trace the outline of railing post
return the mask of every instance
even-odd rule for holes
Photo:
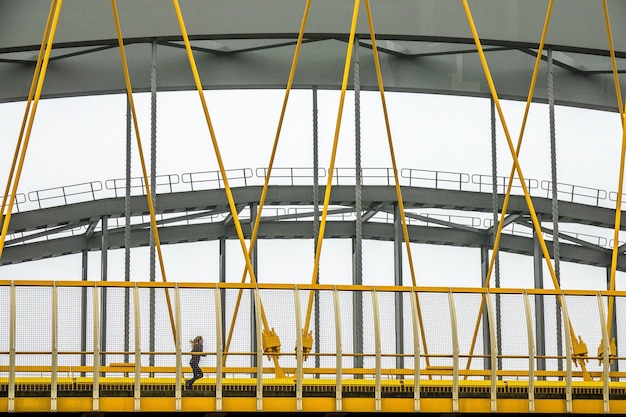
[[[256,412],[263,412],[263,359],[262,330],[261,311],[262,307],[258,285],[256,285],[254,289],[254,308],[256,328],[256,363],[257,370],[256,375]]]
[[[296,376],[296,411],[299,412],[303,411],[302,397],[303,395],[303,354],[302,333],[301,304],[297,283],[294,287],[295,322],[296,326],[296,362],[297,364],[295,378]]]
[[[497,373],[498,369],[497,362],[497,357],[499,353],[497,348],[496,331],[496,326],[494,320],[495,317],[490,293],[488,289],[484,295],[487,312],[487,317],[489,325],[490,360],[491,381],[490,406],[490,411],[493,413],[497,412]]]
[[[223,367],[223,344],[222,321],[222,311],[221,290],[217,282],[215,285],[215,306],[216,324],[215,328],[216,336],[216,412],[222,412],[222,389]]]
[[[176,358],[175,401],[175,408],[178,413],[182,410],[182,385],[183,381],[182,362],[182,339],[181,332],[182,334],[180,293],[177,282],[174,289],[175,295],[174,299],[175,301],[175,309],[176,335],[175,340]],[[169,289],[165,287],[165,291],[169,291]]]
[[[333,299],[335,314],[336,349],[336,412],[342,412],[342,350],[341,327],[340,305],[338,292],[336,286],[333,288]]]
[[[532,317],[530,303],[528,294],[526,290],[524,290],[523,295],[525,311],[527,331],[527,336],[529,359],[529,370],[528,391],[529,413],[535,413],[535,397],[534,395],[535,391],[534,387],[535,381],[535,345],[533,328],[532,323]]]
[[[100,337],[99,299],[97,283],[94,283],[92,290],[93,328],[93,373],[92,377],[93,379],[92,408],[94,412],[99,411],[99,387],[100,365]]]
[[[606,314],[602,297],[600,293],[597,294],[598,309],[600,317],[602,333],[602,345],[601,343],[603,354],[603,403],[604,413],[607,414],[610,412],[609,403],[609,382],[610,380],[609,375],[611,358],[610,360],[610,341],[607,326]]]
[[[57,412],[58,380],[58,290],[55,282],[54,282],[51,289],[52,293],[51,330],[51,380],[50,403],[50,408],[51,412]]]
[[[381,365],[382,367],[381,358],[381,353],[380,322],[378,300],[377,293],[374,288],[371,293],[372,298],[374,330],[375,342],[375,412],[381,412]]]
[[[16,358],[16,289],[14,283],[11,281],[10,290],[10,309],[9,352],[9,375],[8,398],[8,412],[13,413],[15,410],[15,391],[16,385],[15,378],[16,368],[15,370]]]
[[[564,324],[566,348],[566,413],[572,413],[572,360],[571,353],[572,355],[571,335],[569,323],[565,322]],[[569,316],[567,307],[567,303],[563,291],[561,291],[561,295],[556,296],[560,298],[563,313],[562,316],[564,320],[569,320]]]
[[[134,362],[135,362],[134,385],[134,411],[137,412],[141,411],[141,336],[140,304],[139,289],[137,283],[135,283],[133,290],[134,318],[135,336],[135,357]],[[150,352],[151,356],[154,352]]]
[[[452,404],[453,412],[456,413],[459,411],[459,352],[458,333],[456,313],[453,294],[451,289],[448,294],[452,336],[453,352],[453,370],[452,393]]]
[[[420,369],[421,365],[420,334],[420,327],[417,303],[417,293],[412,287],[411,292],[411,302],[412,322],[414,353],[414,412],[420,412]]]

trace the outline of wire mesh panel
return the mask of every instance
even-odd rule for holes
[[[343,373],[344,377],[350,379],[356,376],[352,373],[348,373],[350,368],[358,367],[360,355],[355,354],[355,345],[357,350],[361,350],[357,340],[355,344],[353,327],[358,325],[357,319],[362,321],[362,315],[355,316],[353,293],[349,291],[338,291],[339,301],[339,312],[342,324],[340,333],[343,357]]]
[[[50,372],[46,368],[51,362],[52,325],[51,318],[52,304],[51,287],[16,287],[16,323],[20,323],[16,328],[16,338],[15,342],[16,356],[16,380],[26,383],[35,381],[38,376],[50,376]],[[26,385],[21,388],[29,389]]]
[[[74,371],[78,366],[85,365],[85,351],[87,347],[87,333],[93,333],[87,331],[86,322],[87,309],[85,293],[87,292],[87,288],[72,287],[58,287],[58,321],[58,364],[60,368],[67,367],[65,371],[59,373],[59,376],[73,377],[80,374]]]
[[[309,328],[312,338],[312,348],[311,353],[304,363],[305,373],[305,377],[312,377],[311,372],[305,369],[317,368],[321,368],[322,372],[315,374],[315,377],[324,378],[334,378],[337,367],[336,355],[337,351],[336,329],[335,320],[334,295],[333,291],[326,290],[314,291],[315,295],[311,294],[311,291],[305,290],[299,291],[301,310],[301,318],[303,326],[305,325],[306,316],[310,299],[312,304]],[[317,302],[319,306],[319,310],[316,314],[316,307]],[[319,315],[319,321],[315,320],[318,313]]]
[[[419,308],[421,313],[424,332],[421,342],[425,368],[428,372],[431,375],[443,378],[451,378],[451,376],[446,376],[453,367],[453,344],[452,327],[449,302],[447,293],[419,293]]]
[[[533,309],[533,324],[535,331],[535,341],[537,348],[537,370],[540,371],[544,365],[542,365],[542,354],[539,348],[543,341],[545,352],[543,356],[543,360],[545,360],[545,370],[552,371],[563,371],[566,365],[565,358],[566,353],[565,330],[564,326],[566,322],[561,303],[558,296],[552,295],[547,295],[536,294],[530,298]],[[539,329],[537,325],[538,320],[544,324],[544,337]],[[547,377],[547,379],[559,380],[559,377]],[[543,316],[541,313],[543,308]]]
[[[507,372],[501,378],[511,380],[528,379],[529,369],[529,362],[528,357],[529,353],[528,334],[528,329],[523,294],[492,294],[492,304],[494,307],[494,315],[500,314],[498,318],[496,315],[494,322],[497,328],[495,330],[496,337],[500,337],[497,345],[500,349],[497,362],[498,370],[504,370]],[[499,308],[495,307],[499,304]]]
[[[488,329],[488,320],[485,299],[483,294],[472,294],[462,293],[453,295],[455,305],[459,344],[459,369],[462,371],[468,371],[468,375],[472,375],[471,371],[475,371],[472,377],[473,379],[484,378],[484,373],[476,372],[490,369],[488,365],[489,361],[489,344],[486,351],[484,347],[484,336],[483,329]]]
[[[597,296],[593,296],[587,295],[583,296],[573,295],[569,295],[565,297],[571,325],[573,344],[574,355],[577,353],[577,343],[582,342],[586,345],[586,349],[588,352],[588,361],[585,361],[584,366],[588,372],[602,372],[602,364],[598,359],[598,348],[602,346],[602,324]],[[574,367],[574,371],[582,371],[582,364],[578,361],[578,367]],[[604,304],[604,311],[608,310]]]
[[[294,375],[296,366],[296,356],[295,352],[296,342],[295,305],[293,289],[279,289],[281,290],[265,289],[259,290],[259,294],[263,310],[267,324],[262,323],[263,327],[264,349],[273,348],[273,344],[277,340],[272,337],[274,333],[280,342],[280,346],[276,349],[280,351],[280,356],[275,357],[268,355],[264,355],[263,360],[264,374],[264,378],[273,378],[281,375],[280,371],[275,368],[280,367],[289,374]]]
[[[10,345],[9,346],[10,338],[10,286],[0,286],[0,378],[8,378],[9,353]]]
[[[381,366],[383,369],[400,369],[405,368],[406,354],[413,362],[413,330],[411,322],[412,318],[411,308],[409,299],[410,293],[402,292],[397,293],[393,292],[387,292],[377,291],[380,325],[381,353]],[[407,339],[409,340],[408,349],[407,348]],[[371,320],[373,324],[373,316]],[[400,328],[400,332],[396,331]]]
[[[104,287],[100,289],[100,305],[101,309],[100,322],[100,345],[103,353],[100,362],[102,366],[120,363],[128,363],[132,360],[134,363],[135,339],[134,306],[132,288],[127,287],[117,288]],[[113,374],[112,372],[109,376],[123,376],[122,372]]]
[[[256,366],[256,345],[253,343],[255,336],[253,332],[256,327],[254,322],[253,297],[253,290],[249,288],[239,289],[228,288],[224,290],[224,296],[222,300],[224,308],[224,320],[225,326],[224,331],[225,349],[224,353],[225,359],[225,377],[245,380],[256,375],[255,371],[244,371],[244,367],[248,369]]]

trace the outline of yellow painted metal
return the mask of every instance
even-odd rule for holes
[[[612,69],[615,83],[616,95],[622,126],[622,144],[620,156],[620,164],[616,202],[616,208],[614,230],[614,243],[612,253],[612,258],[609,285],[609,290],[615,289],[615,282],[617,263],[619,252],[619,234],[621,222],[621,210],[623,190],[624,162],[626,155],[626,117],[624,117],[624,107],[622,104],[622,99],[613,41],[608,9],[606,0],[603,0],[603,7],[607,31],[607,35],[611,58]],[[612,336],[611,331],[614,306],[614,297],[609,297],[608,301],[607,324],[607,331],[610,337]]]
[[[26,103],[26,107],[23,118],[10,169],[5,189],[2,199],[0,211],[0,220],[4,221],[4,215],[8,198],[10,194],[11,186],[21,148],[27,122],[29,118],[30,108],[39,76],[48,37],[51,29],[53,16],[56,9],[56,0],[52,1],[43,37],[38,55],[35,69],[28,95]],[[12,211],[12,202],[7,210]],[[13,193],[17,193],[17,188],[15,188]]]
[[[252,282],[256,282],[256,278],[253,269],[238,215],[238,211],[234,201],[217,140],[211,119],[197,68],[189,40],[184,21],[178,0],[173,0],[174,6],[178,20],[196,86],[199,96],[215,154],[223,180],[225,192],[228,200],[231,213],[245,261],[246,266]],[[258,304],[265,332],[271,333],[264,310],[262,305]],[[269,351],[278,373],[280,371],[280,367],[277,355]]]
[[[265,178],[258,207],[258,211],[253,228],[248,251],[248,256],[251,257],[256,241],[262,213],[266,198],[270,179],[282,127],[290,93],[292,86],[299,55],[310,7],[311,0],[307,0],[305,7],[289,76],[286,88],[276,133]],[[243,290],[240,290],[236,300],[230,329],[227,338],[223,360],[225,364],[233,333],[236,319],[238,315]],[[305,335],[306,343],[310,338],[311,342],[304,345],[305,353],[305,359],[312,346],[312,337],[310,335],[307,340]],[[248,269],[244,268],[241,281],[242,283],[246,281]],[[278,346],[280,349],[280,341],[278,341]]]
[[[353,10],[351,26],[344,68],[338,111],[335,126],[334,138],[328,170],[328,177],[325,192],[323,208],[315,254],[311,283],[316,284],[319,271],[319,264],[323,242],[332,185],[333,174],[337,150],[347,86],[349,77],[349,73],[359,10],[360,0],[355,0]],[[309,334],[310,318],[312,313],[314,292],[312,290],[309,295],[303,330],[303,335]]]
[[[117,7],[116,0],[111,0],[112,9],[114,17],[118,42],[127,92],[127,96],[134,126],[137,145],[144,183],[146,190],[146,196],[150,214],[150,220],[159,261],[161,276],[163,281],[167,282],[165,268],[158,230],[156,222],[156,216],[150,188],[139,128],[137,116],[134,103],[132,88],[121,29]],[[165,289],[165,295],[173,338],[176,339],[176,330],[169,292]]]
[[[553,1],[551,0],[547,10],[538,50],[527,99],[515,153],[516,157],[521,150],[522,142],[534,91],[542,55],[551,15]],[[500,215],[500,219],[493,246],[493,251],[485,279],[485,287],[489,287],[489,285],[499,247],[504,225],[504,217],[506,214],[511,196],[511,192],[516,166],[514,164],[509,175],[509,180],[504,198]],[[470,356],[474,351],[484,305],[484,298],[480,306],[470,349]],[[497,99],[495,89],[490,81],[490,87],[494,96],[494,103]],[[474,28],[473,30],[478,47],[479,40]],[[485,69],[485,73],[487,73],[486,61],[482,55]],[[502,124],[506,128],[506,124],[501,113]],[[466,369],[470,369],[471,359],[467,364]],[[468,20],[470,20],[469,9],[467,6]],[[551,266],[548,256],[545,261]],[[508,130],[505,130],[509,142]],[[470,21],[470,26],[473,26],[473,21]],[[519,178],[523,185],[523,179]],[[500,107],[498,102],[498,108],[500,112]],[[558,285],[554,287],[559,290]],[[537,234],[542,234],[539,230]]]
[[[510,194],[514,172],[517,173],[532,220],[546,264],[551,276],[555,290],[559,290],[560,286],[554,270],[534,207],[518,159],[528,107],[532,98],[538,67],[549,22],[553,0],[549,4],[541,42],[527,103],[527,107],[517,147],[514,147],[491,75],[471,13],[467,0],[463,0],[464,8],[484,71],[505,135],[513,160],[513,166],[510,177],[505,201],[507,201]],[[571,321],[567,315],[565,324],[570,328],[572,337],[572,345],[575,350],[573,357],[581,368],[586,374],[585,359],[588,355],[585,344],[580,337],[576,340]],[[487,286],[497,250],[495,242],[485,287]],[[504,222],[500,221],[496,238],[498,243]],[[623,151],[626,152],[626,134],[624,140]],[[505,207],[503,206],[501,217],[505,214]],[[482,307],[479,313],[479,321],[481,316]]]
[[[9,202],[6,214],[4,214],[4,201],[2,207],[2,232],[0,235],[0,257],[2,256],[4,245],[10,222],[12,210],[14,204],[26,154],[39,101],[44,82],[55,34],[62,5],[62,0],[53,0],[45,32],[45,51],[42,58],[41,53],[38,59],[38,64],[41,59],[40,71],[36,70],[33,76],[33,85],[36,79],[36,87],[32,107],[28,103],[27,105],[24,118],[28,120],[26,131],[21,149],[19,161],[15,173],[12,190],[4,194],[9,196]],[[21,140],[21,133],[16,147],[19,148]],[[8,182],[13,174],[12,169]]]

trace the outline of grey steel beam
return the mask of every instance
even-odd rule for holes
[[[379,53],[387,91],[406,91],[488,97],[489,91],[462,5],[454,0],[423,1],[400,0],[392,2],[373,2],[371,7],[381,48]],[[227,0],[216,0],[208,4],[199,0],[186,0],[182,10],[193,48],[204,57],[198,71],[206,89],[242,88],[285,88],[303,10],[303,3],[274,0],[237,7]],[[68,0],[63,4],[43,97],[58,97],[125,92],[111,9],[107,3],[94,0]],[[556,104],[616,110],[602,7],[584,0],[570,0],[565,4],[555,3],[547,42],[564,65],[555,69],[555,77],[559,79]],[[537,49],[547,7],[545,3],[510,1],[493,2],[484,1],[471,3],[472,13],[484,47],[489,53],[490,72],[502,98],[525,100],[535,60],[532,51]],[[134,91],[150,91],[151,42],[166,46],[159,50],[159,82],[162,90],[191,90],[194,86],[175,13],[170,4],[162,0],[138,0],[119,4]],[[352,5],[348,2],[321,0],[311,7],[294,88],[308,88],[316,84],[338,90],[344,62]],[[4,82],[0,102],[24,100],[29,89],[34,61],[49,9],[45,2],[3,2],[0,6],[0,77]],[[363,90],[378,90],[372,54],[362,54],[360,83]],[[626,38],[626,25],[619,19],[612,19],[612,30],[614,39]],[[357,33],[362,44],[368,44],[369,32],[366,19],[359,19]],[[613,16],[623,16],[626,11],[621,0],[607,0]],[[540,84],[534,93],[535,101],[547,101],[547,94]],[[618,59],[626,56],[623,46],[616,45]],[[280,17],[273,12],[281,9]]]

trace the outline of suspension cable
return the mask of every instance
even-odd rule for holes
[[[128,66],[126,57],[117,8],[116,0],[111,0],[122,64],[127,92],[135,133],[142,170],[143,177],[146,189],[146,193],[147,201],[150,213],[151,225],[153,232],[160,265],[160,269],[163,282],[167,282],[164,263],[156,221],[156,217],[151,192],[151,188],[149,183],[141,139],[137,120],[137,116],[133,98],[132,88]],[[173,337],[176,341],[176,327],[170,297],[167,288],[165,288],[165,294]]]

